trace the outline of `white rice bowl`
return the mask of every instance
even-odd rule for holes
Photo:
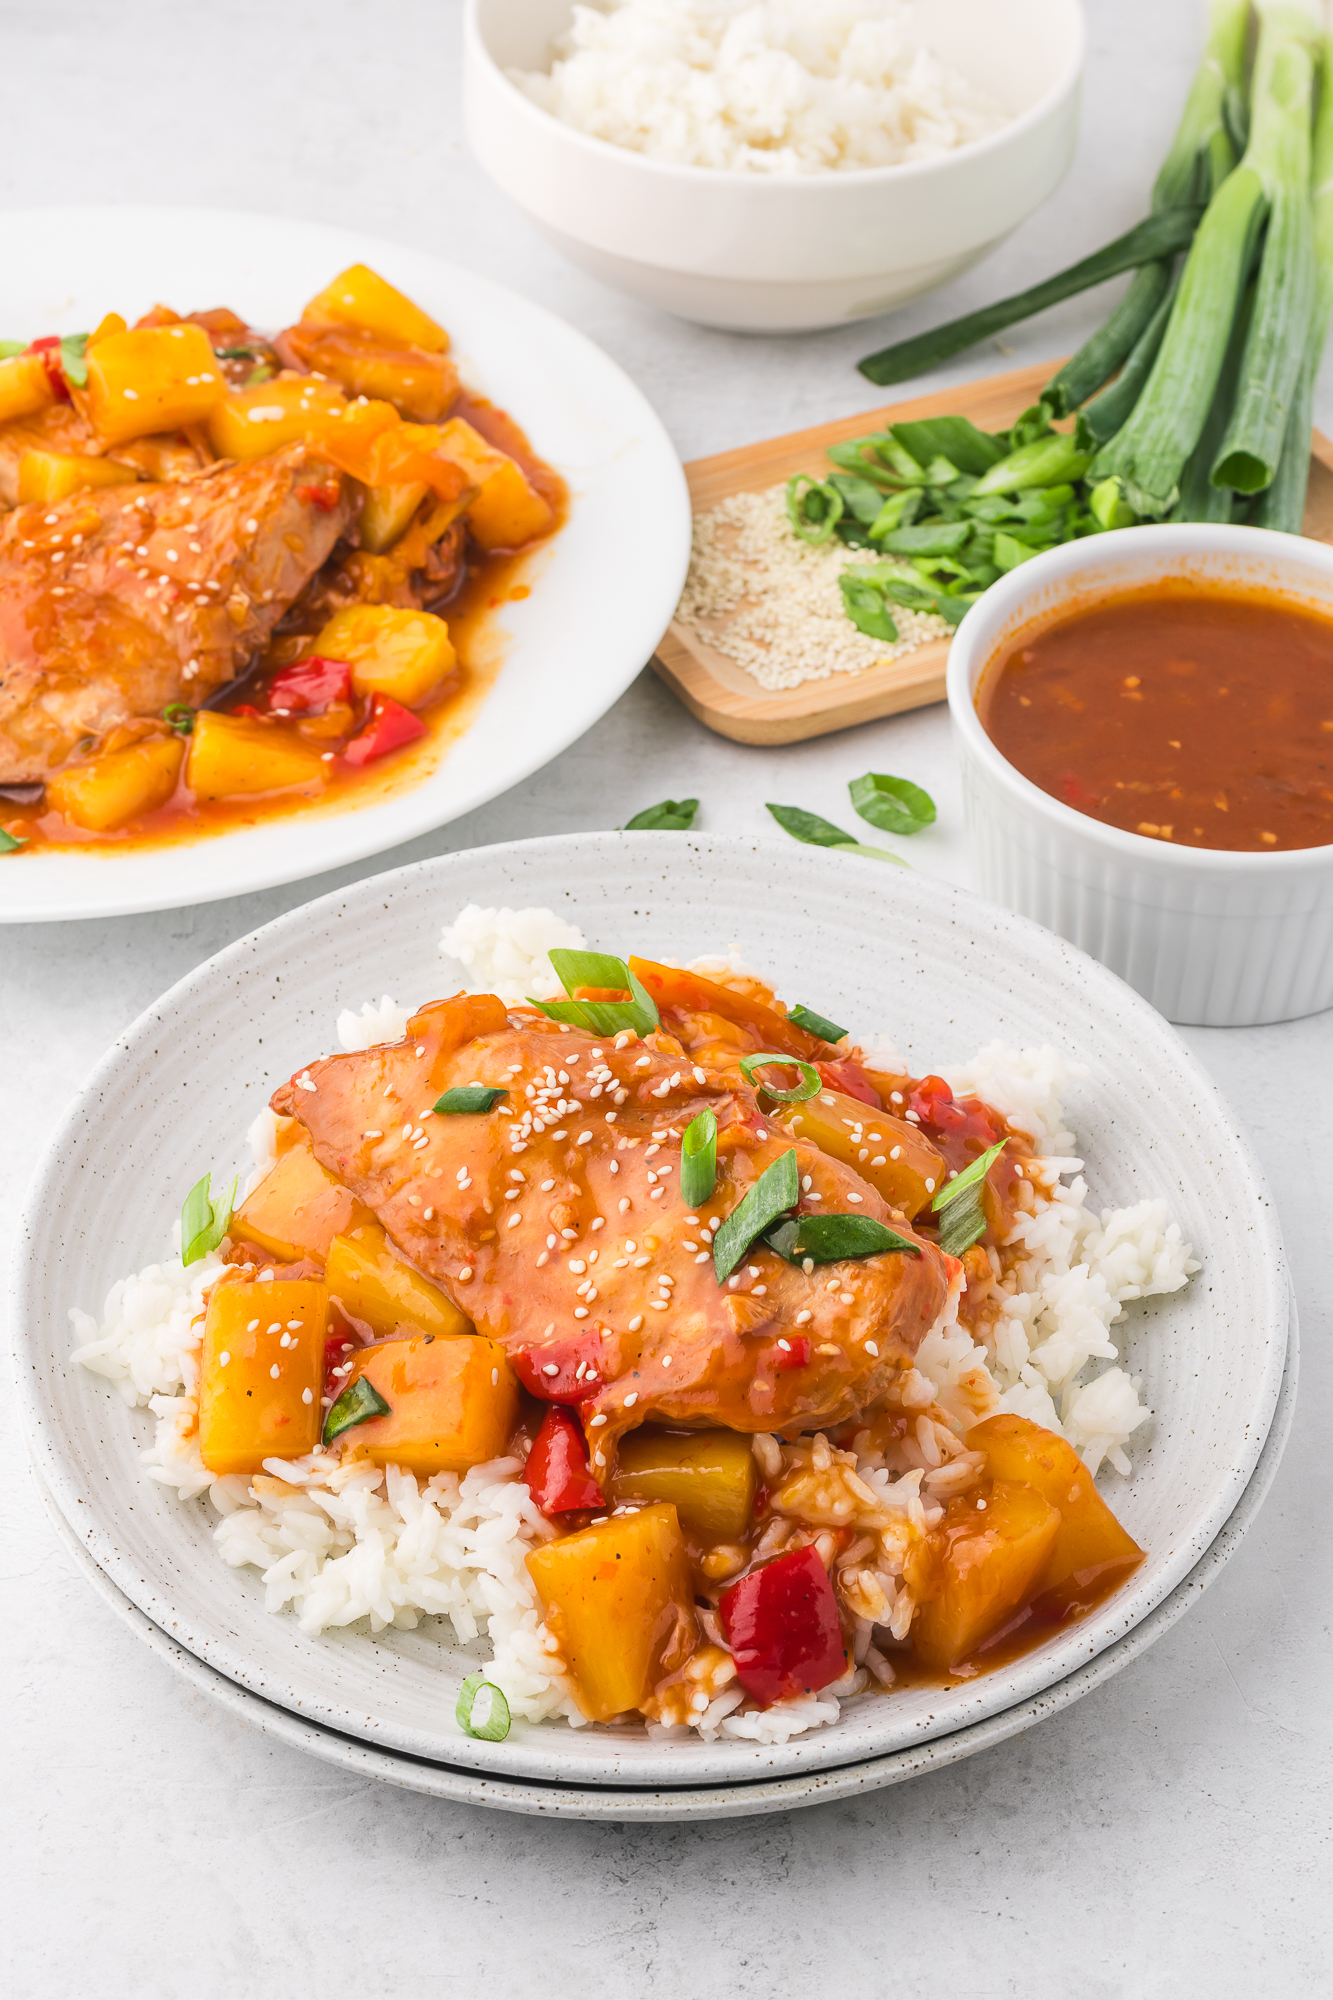
[[[587,1726],[563,1677],[556,1642],[545,1629],[524,1557],[556,1532],[532,1502],[518,1456],[421,1481],[400,1467],[341,1466],[335,1453],[265,1461],[265,1477],[212,1475],[198,1454],[196,1394],[204,1293],[225,1266],[217,1254],[183,1268],[177,1223],[172,1256],[114,1284],[99,1320],[74,1306],[75,1361],[113,1384],[127,1405],[152,1411],[156,1434],[142,1458],[148,1476],[186,1502],[205,1496],[217,1519],[211,1537],[224,1563],[260,1572],[268,1612],[293,1616],[308,1637],[364,1622],[371,1634],[445,1618],[462,1646],[478,1645],[482,1670],[523,1720]],[[1065,1128],[1061,1094],[1083,1072],[1051,1047],[1023,1051],[994,1042],[946,1078],[957,1092],[980,1095],[1036,1141],[1051,1197],[1017,1218],[999,1287],[1004,1305],[984,1349],[959,1320],[957,1294],[922,1344],[903,1394],[910,1406],[939,1405],[963,1431],[983,1408],[1019,1413],[1068,1437],[1096,1473],[1104,1461],[1129,1474],[1128,1444],[1150,1415],[1110,1333],[1129,1301],[1179,1291],[1199,1267],[1161,1195],[1115,1210],[1090,1208],[1074,1134]],[[582,932],[547,909],[493,909],[471,904],[442,932],[441,954],[465,966],[473,989],[498,991],[507,1004],[560,991],[548,954],[552,947],[584,947]],[[773,1745],[838,1721],[841,1701],[870,1691],[885,1674],[867,1621],[857,1621],[853,1671],[832,1689],[760,1710],[734,1686],[723,1688],[688,1725],[646,1725],[654,1737],[726,1737]],[[895,1480],[880,1457],[859,1460],[856,1471],[890,1506],[928,1527],[942,1513],[941,1437],[925,1417],[918,1422],[915,1471]],[[402,1037],[410,1010],[387,995],[338,1014],[337,1039],[346,1051]],[[272,1113],[260,1112],[249,1131],[256,1181],[272,1162]],[[716,977],[744,969],[736,945],[693,963]],[[912,1609],[905,1597],[893,1638],[906,1638]]]

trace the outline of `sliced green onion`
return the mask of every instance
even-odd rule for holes
[[[867,526],[877,519],[883,504],[883,494],[880,488],[867,478],[848,473],[834,473],[827,482],[843,499],[846,511],[856,520]]]
[[[822,1087],[822,1080],[814,1066],[800,1059],[787,1055],[767,1052],[741,1058],[739,1066],[748,1081],[766,1096],[780,1103],[804,1102],[817,1095]],[[794,1068],[800,1072],[801,1084],[790,1091],[771,1086],[753,1074],[756,1069],[777,1065]]]
[[[909,837],[935,822],[937,815],[936,807],[929,794],[909,781],[885,774],[867,773],[849,783],[850,800],[858,815],[883,831]]]
[[[787,483],[786,506],[789,519],[794,530],[801,538],[815,545],[821,545],[829,540],[844,511],[843,497],[833,488],[806,474],[796,474]]]
[[[896,642],[899,636],[897,627],[888,609],[882,590],[854,567],[840,572],[839,583],[845,612],[851,623],[868,637],[886,643]]]
[[[730,1276],[752,1244],[768,1230],[784,1213],[796,1206],[801,1193],[796,1150],[792,1148],[783,1152],[760,1176],[716,1232],[713,1241],[713,1258],[716,1277],[720,1283]]]
[[[621,830],[689,830],[693,825],[699,806],[697,797],[678,801],[668,799],[643,810],[632,817]]]
[[[235,1177],[227,1194],[213,1200],[210,1192],[211,1174],[206,1174],[189,1192],[182,1207],[181,1218],[182,1265],[188,1266],[215,1249],[227,1234],[239,1177]]]
[[[533,1001],[529,1002],[550,1018],[580,1026],[598,1036],[613,1036],[628,1029],[644,1035],[660,1026],[660,1014],[651,996],[623,960],[607,954],[555,948],[549,954],[551,963],[568,994],[580,985],[628,992],[631,997],[625,1001],[568,1000],[555,1002]]]
[[[794,838],[803,842],[836,850],[861,854],[903,866],[909,865],[889,851],[861,844],[828,821],[801,808],[780,805],[769,802],[766,807],[782,828]]]
[[[798,1004],[789,1011],[787,1018],[795,1025],[831,1044],[836,1044],[845,1038],[849,1031],[839,1026],[824,1016],[802,1004]]]
[[[715,1189],[717,1161],[716,1154],[717,1120],[712,1108],[705,1108],[686,1127],[682,1140],[682,1157],[679,1178],[680,1196],[689,1210],[693,1210],[710,1199]]]
[[[859,372],[881,387],[926,372],[952,356],[1022,320],[1121,273],[1175,254],[1191,243],[1200,217],[1199,207],[1180,205],[1152,214],[1129,231],[1076,264],[1024,292],[925,333],[894,344],[858,362]]]
[[[234,347],[215,349],[215,358],[223,360],[255,359],[257,350],[250,346],[244,345],[239,345]]]
[[[26,353],[28,349],[28,343],[16,340],[2,339],[0,343],[0,360],[15,358]]]
[[[0,854],[8,853],[19,850],[28,844],[25,839],[10,834],[7,830],[0,828]]]
[[[986,1171],[1004,1150],[1007,1140],[1001,1140],[971,1162],[967,1168],[937,1191],[932,1202],[932,1212],[941,1213],[939,1241],[941,1251],[958,1258],[983,1235],[987,1225],[981,1200]]]
[[[956,556],[966,544],[972,531],[969,522],[950,523],[942,520],[910,525],[886,532],[875,539],[886,554],[896,554],[911,558],[921,556]]]
[[[982,431],[966,417],[954,415],[904,422],[893,426],[892,435],[895,441],[926,468],[924,478],[927,484],[946,484],[960,473],[979,475],[1005,455],[1005,444],[999,437]],[[943,478],[932,477],[937,468]]]
[[[348,1430],[366,1422],[391,1413],[391,1407],[363,1374],[342,1391],[328,1412],[322,1435],[322,1441],[326,1446]]]
[[[456,1718],[461,1728],[472,1737],[489,1741],[502,1741],[507,1737],[511,1726],[510,1710],[505,1696],[497,1686],[477,1674],[468,1677],[462,1684],[456,1706]],[[489,1697],[489,1705],[485,1722],[474,1722],[473,1717],[477,1697],[484,1691]]]
[[[439,1097],[431,1109],[438,1114],[468,1114],[487,1113],[510,1094],[507,1088],[474,1085],[452,1087]]]
[[[817,1265],[871,1256],[889,1252],[900,1252],[920,1257],[921,1247],[873,1218],[847,1213],[806,1215],[784,1223],[767,1234],[764,1241],[793,1265],[808,1260]]]
[[[88,375],[85,355],[89,337],[87,333],[62,336],[60,343],[61,365],[66,379],[76,386],[83,387],[87,385]]]
[[[272,366],[267,363],[261,363],[248,374],[242,386],[246,388],[258,385],[272,378],[276,372]]]
[[[867,531],[871,542],[876,541],[880,536],[911,524],[921,507],[925,496],[920,487],[907,487],[893,494],[886,500]]]
[[[174,731],[187,736],[193,732],[195,717],[195,710],[187,705],[180,703],[171,703],[163,709],[162,716]]]
[[[1010,493],[1068,482],[1082,477],[1091,462],[1092,454],[1078,449],[1077,439],[1067,434],[1053,433],[1022,446],[992,467],[979,481],[973,497],[980,498],[993,493]]]

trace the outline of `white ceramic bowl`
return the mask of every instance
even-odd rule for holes
[[[1177,577],[1282,591],[1292,602],[1333,618],[1333,549],[1316,541],[1240,527],[1181,524],[1130,529],[1069,544],[1032,559],[991,587],[962,621],[952,645],[948,668],[948,696],[962,768],[967,825],[977,881],[986,894],[1049,927],[1104,962],[1172,1020],[1212,1026],[1246,1026],[1295,1018],[1333,1006],[1333,846],[1256,854],[1178,846],[1105,825],[1062,804],[1019,773],[990,740],[979,719],[975,697],[985,669],[1024,630],[1047,621],[1071,604]]]
[[[911,0],[918,39],[1014,115],[1001,132],[938,160],[881,169],[780,177],[668,164],[587,136],[540,110],[505,74],[549,69],[553,39],[569,25],[573,0],[468,0],[465,30],[465,105],[468,136],[480,163],[562,251],[592,274],[648,303],[711,326],[755,332],[809,331],[882,313],[947,282],[984,256],[1050,196],[1068,168],[1075,144],[1085,37],[1080,0]]]
[[[758,1783],[912,1750],[1032,1702],[1118,1647],[1189,1576],[1234,1513],[1258,1462],[1278,1401],[1288,1340],[1288,1278],[1275,1212],[1243,1132],[1177,1034],[1121,982],[1049,932],[949,885],[869,860],[776,840],[644,832],[580,834],[454,853],[360,883],[289,913],[200,966],[127,1030],[73,1103],[36,1177],[20,1228],[12,1325],[23,1428],[50,1496],[100,1569],[172,1641],[255,1696],[376,1749],[508,1778],[635,1790]],[[436,949],[441,925],[469,903],[550,907],[578,922],[593,946],[684,959],[732,940],[788,994],[812,990],[857,1033],[891,1031],[915,1071],[949,1067],[995,1036],[1022,1046],[1057,1043],[1085,1070],[1069,1094],[1070,1120],[1098,1207],[1163,1195],[1203,1268],[1184,1291],[1136,1303],[1113,1335],[1154,1416],[1135,1436],[1133,1478],[1105,1482],[1125,1526],[1150,1553],[1140,1570],[1098,1610],[1008,1666],[973,1681],[848,1703],[836,1725],[780,1745],[654,1741],[635,1729],[518,1724],[502,1744],[464,1738],[453,1716],[457,1685],[483,1662],[432,1622],[372,1639],[363,1625],[313,1639],[290,1616],[270,1616],[259,1574],[220,1562],[206,1502],[181,1503],[147,1477],[140,1460],[152,1423],[71,1361],[67,1305],[98,1306],[115,1279],[160,1257],[184,1190],[208,1167],[223,1181],[242,1165],[242,1134],[277,1082],[331,1044],[338,1009],[385,990],[414,1003],[460,983]]]

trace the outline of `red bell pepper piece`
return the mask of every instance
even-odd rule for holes
[[[526,1464],[524,1479],[537,1506],[547,1515],[604,1506],[604,1495],[589,1473],[585,1440],[577,1422],[564,1408],[554,1407],[546,1412]]]
[[[68,403],[72,400],[70,390],[64,372],[59,336],[44,336],[32,342],[27,351],[41,356],[53,392],[57,400]]]
[[[858,1064],[849,1060],[817,1064],[816,1068],[830,1088],[866,1103],[876,1110],[883,1110],[882,1100],[863,1068]]]
[[[772,1360],[775,1370],[792,1370],[807,1366],[810,1360],[811,1344],[807,1336],[793,1336],[788,1339],[786,1348],[776,1344],[771,1350]]]
[[[271,708],[297,713],[321,711],[334,702],[348,703],[351,699],[351,667],[347,662],[313,655],[294,662],[280,670],[270,683],[268,697]]]
[[[589,1332],[515,1352],[509,1357],[524,1387],[542,1400],[559,1403],[579,1403],[595,1396],[602,1386],[602,1343],[599,1335]]]
[[[342,754],[350,765],[363,766],[397,749],[427,733],[427,726],[410,710],[387,696],[375,696],[370,719],[361,732],[347,744]]]
[[[811,1545],[784,1554],[747,1575],[722,1594],[719,1607],[724,1631],[735,1661],[737,1676],[747,1693],[766,1707],[781,1699],[816,1691],[843,1677],[847,1665],[835,1594],[817,1549]]]
[[[1005,1134],[1005,1128],[1001,1120],[977,1098],[956,1099],[947,1083],[937,1076],[927,1076],[917,1082],[910,1095],[909,1106],[928,1135],[936,1140],[953,1139],[968,1142],[971,1152],[985,1151]]]

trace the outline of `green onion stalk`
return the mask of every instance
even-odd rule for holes
[[[1121,479],[1128,502],[1139,513],[1160,518],[1176,504],[1184,471],[1208,421],[1261,230],[1271,215],[1275,248],[1261,271],[1238,390],[1236,415],[1244,425],[1228,432],[1219,465],[1250,479],[1272,447],[1274,427],[1290,406],[1309,324],[1312,262],[1300,210],[1308,209],[1309,131],[1320,24],[1313,0],[1257,0],[1260,28],[1251,97],[1251,127],[1245,155],[1212,199],[1190,250],[1166,333],[1143,393],[1124,427],[1098,454],[1092,477]],[[1266,390],[1259,376],[1261,366],[1275,372]]]
[[[1273,481],[1261,496],[1254,515],[1255,524],[1281,532],[1300,533],[1303,521],[1309,470],[1314,391],[1333,313],[1333,36],[1327,36],[1322,47],[1322,83],[1313,134],[1312,185],[1312,232],[1315,273],[1314,300],[1299,373],[1286,423],[1282,452]]]

